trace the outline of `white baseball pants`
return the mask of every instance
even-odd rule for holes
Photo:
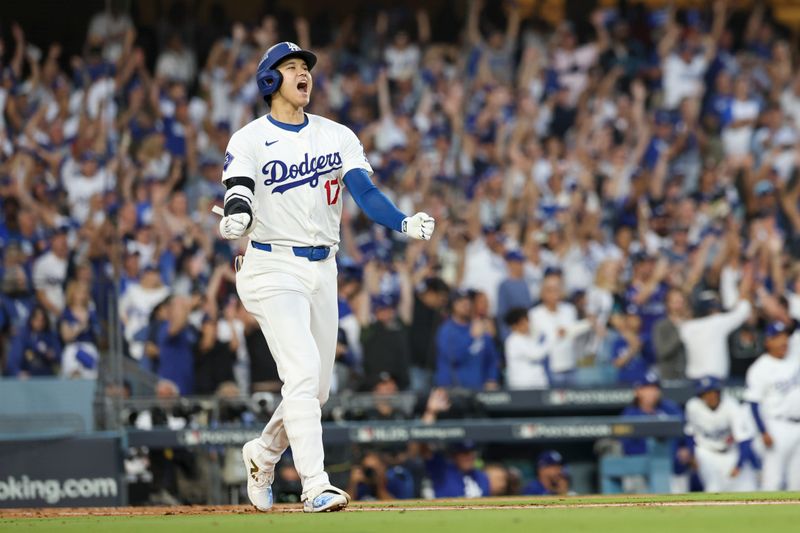
[[[800,423],[777,419],[764,420],[773,441],[773,446],[769,449],[763,448],[762,464],[762,490],[769,491],[787,490],[794,491],[800,490]]]
[[[705,492],[745,492],[757,490],[757,482],[754,470],[749,464],[743,467],[737,477],[729,476],[736,466],[739,455],[736,447],[724,452],[709,449],[698,446],[695,449],[695,457],[698,467],[698,473],[703,483]]]
[[[282,383],[282,401],[263,431],[258,442],[262,449],[255,459],[261,470],[272,471],[286,448],[291,445],[294,464],[301,479],[304,493],[316,487],[330,483],[324,468],[324,453],[322,440],[321,407],[328,399],[335,355],[338,327],[337,276],[334,249],[326,260],[312,262],[293,255],[291,248],[273,246],[271,253],[248,246],[243,264],[236,277],[237,291],[244,306],[259,322],[275,362]],[[265,354],[249,354],[257,358]]]

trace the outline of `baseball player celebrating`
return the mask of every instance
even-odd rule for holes
[[[763,440],[765,450],[763,455],[762,490],[800,490],[800,352],[788,352],[790,329],[782,322],[771,322],[766,329],[766,351],[747,370],[745,399],[750,403],[754,420]]]
[[[723,394],[721,381],[714,377],[704,377],[697,381],[697,396],[692,398],[687,402],[685,410],[686,423],[685,432],[693,445],[695,462],[706,492],[753,491],[757,487],[755,471],[747,466],[747,462],[756,467],[760,466],[751,448],[752,431],[746,422],[749,417],[743,416],[743,406],[737,401]]]
[[[331,485],[325,472],[320,407],[328,398],[337,338],[337,269],[334,255],[338,249],[343,187],[347,187],[360,208],[374,221],[416,239],[429,240],[434,230],[434,219],[423,212],[407,218],[370,181],[372,170],[357,136],[347,127],[305,112],[313,87],[312,71],[317,56],[291,42],[281,42],[268,49],[257,68],[257,85],[271,112],[251,122],[232,135],[225,156],[222,180],[227,189],[219,232],[225,239],[251,238],[235,281],[244,308],[258,320],[276,363],[282,383],[282,402],[259,437],[245,444],[242,455],[248,472],[248,495],[253,505],[262,512],[271,509],[274,467],[287,447],[291,445],[295,467],[302,479],[304,512],[336,511],[345,508],[350,498],[345,492]]]

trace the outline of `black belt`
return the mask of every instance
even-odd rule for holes
[[[295,256],[307,258],[310,261],[319,261],[327,259],[330,254],[330,247],[324,246],[309,246],[307,247],[292,247],[292,250]],[[270,252],[272,251],[272,245],[270,244],[251,241],[253,247],[260,250]]]

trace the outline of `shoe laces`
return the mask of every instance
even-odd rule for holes
[[[274,472],[262,470],[251,460],[251,466],[249,469],[249,477],[253,480],[255,485],[259,487],[267,486],[272,484],[274,477]]]
[[[251,476],[254,481],[256,486],[262,487],[271,485],[273,476],[269,473],[261,471]]]

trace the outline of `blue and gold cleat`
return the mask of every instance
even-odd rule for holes
[[[307,513],[330,512],[340,511],[346,507],[350,501],[350,496],[345,492],[331,485],[323,485],[303,494],[302,499],[304,503],[303,511]]]

